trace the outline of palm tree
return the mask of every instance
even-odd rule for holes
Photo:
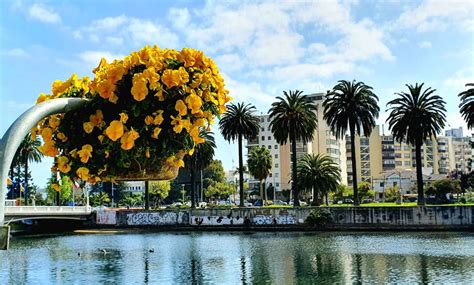
[[[43,155],[37,148],[42,144],[38,139],[33,140],[30,133],[28,133],[23,140],[19,147],[19,161],[24,164],[24,177],[25,185],[24,189],[25,197],[25,205],[27,204],[28,182],[28,163],[31,162],[37,162],[35,163],[41,162]]]
[[[299,159],[298,166],[298,174],[300,178],[300,184],[302,188],[312,192],[313,200],[312,206],[319,206],[319,197],[328,194],[329,192],[336,191],[338,185],[341,179],[341,172],[339,166],[328,156],[324,154],[305,154]],[[327,195],[326,197],[326,203],[327,201]]]
[[[258,134],[260,126],[260,121],[258,117],[254,115],[255,110],[256,110],[254,106],[250,104],[239,103],[236,105],[232,103],[228,106],[226,114],[224,113],[219,123],[219,128],[225,140],[230,141],[238,140],[239,170],[240,203],[241,208],[244,206],[244,194],[243,165],[242,142],[243,139],[254,139]]]
[[[289,139],[291,144],[292,160],[292,189],[295,207],[299,207],[299,194],[297,172],[296,141],[301,141],[305,143],[312,139],[313,134],[317,127],[317,114],[316,116],[317,107],[307,95],[302,95],[302,91],[295,90],[287,92],[283,90],[284,98],[277,97],[278,101],[273,103],[269,111],[270,123],[271,130],[277,142],[284,145]]]
[[[250,174],[254,177],[259,180],[260,188],[260,195],[265,202],[267,199],[266,191],[264,191],[264,186],[263,182],[269,174],[272,167],[272,157],[270,152],[265,146],[259,146],[252,149],[249,154],[247,162]],[[264,205],[264,203],[261,204]]]
[[[466,121],[469,128],[473,129],[474,127],[474,83],[469,83],[465,85],[467,86],[465,87],[472,87],[467,90],[459,94],[460,100],[461,101],[459,105],[460,111],[462,115]]]
[[[363,82],[340,80],[334,87],[332,91],[328,93],[323,103],[324,113],[324,118],[337,138],[342,138],[346,135],[347,128],[349,128],[351,144],[352,170],[352,181],[354,192],[354,205],[359,206],[359,200],[357,190],[357,173],[355,145],[355,136],[363,134],[368,137],[376,124],[380,109],[378,105],[378,97],[372,92],[372,87],[367,85]]]
[[[423,91],[423,87],[424,83],[420,84],[416,83],[415,86],[406,84],[410,93],[403,92],[395,94],[399,97],[392,100],[387,103],[388,111],[390,111],[387,121],[395,139],[400,142],[404,140],[415,146],[416,154],[416,166],[418,197],[418,205],[425,205],[423,187],[421,149],[424,140],[433,137],[443,129],[445,125],[445,101],[439,96],[433,94],[436,90],[429,87]]]
[[[196,172],[205,168],[211,163],[214,155],[214,150],[216,147],[215,140],[212,132],[201,128],[199,136],[205,140],[205,142],[195,146],[194,152],[192,155],[186,156],[184,160],[186,169],[189,171],[191,179],[191,207],[195,209],[196,203],[196,189],[195,176]]]

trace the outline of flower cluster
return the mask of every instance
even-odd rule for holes
[[[82,109],[62,114],[52,115],[42,120],[32,131],[33,136],[40,134],[44,143],[39,149],[45,155],[55,157],[55,163],[52,170],[59,171],[72,179],[78,179],[92,183],[128,176],[131,172],[144,174],[154,173],[159,178],[172,177],[178,168],[184,165],[183,156],[192,154],[196,145],[205,142],[199,135],[200,128],[209,128],[215,117],[226,111],[225,104],[231,100],[224,86],[224,82],[214,62],[200,51],[188,48],[179,51],[147,46],[137,52],[133,52],[122,60],[115,60],[108,64],[104,58],[92,72],[96,75],[92,81],[87,77],[79,79],[75,74],[64,82],[57,80],[52,83],[52,95],[40,94],[37,103],[56,98],[71,97],[85,98],[89,100]]]

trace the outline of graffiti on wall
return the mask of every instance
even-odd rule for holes
[[[243,225],[244,223],[244,218],[239,216],[233,217],[230,215],[226,216],[191,216],[191,225],[215,225],[213,226],[222,225]]]
[[[273,225],[292,224],[296,224],[296,219],[291,215],[280,215],[273,217],[275,216],[269,215],[256,215],[253,219],[253,224],[258,225]]]
[[[138,213],[127,213],[127,225],[137,226],[148,225],[170,225],[183,224],[188,223],[188,214],[185,212],[178,212],[180,213],[172,212],[142,212]]]
[[[116,211],[114,210],[109,210],[101,209],[96,212],[96,223],[102,225],[116,225]]]

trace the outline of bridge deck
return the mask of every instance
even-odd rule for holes
[[[14,216],[16,217],[21,216],[74,216],[79,216],[90,215],[92,211],[91,206],[5,206],[5,217]]]

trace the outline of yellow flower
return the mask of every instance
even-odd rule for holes
[[[100,175],[107,170],[107,164],[105,164],[104,167],[98,170],[98,175]]]
[[[96,68],[93,69],[93,72],[94,74],[101,70],[107,66],[107,62],[105,58],[101,58],[101,60],[99,64]]]
[[[89,117],[89,121],[95,126],[97,126],[102,123],[103,119],[103,114],[101,110],[96,110],[95,114],[90,115]]]
[[[92,155],[93,148],[92,147],[90,144],[87,144],[83,146],[81,150],[78,151],[78,154],[81,159],[82,164],[83,163],[87,163],[89,159]]]
[[[193,114],[199,113],[197,112],[201,111],[202,101],[200,97],[194,94],[192,94],[185,98],[187,104],[189,108],[189,109],[193,110],[190,112]]]
[[[59,154],[59,150],[55,147],[55,145],[54,141],[45,141],[44,145],[43,145],[37,148],[46,156],[54,157],[58,155]]]
[[[156,112],[158,113],[155,117],[153,121],[154,124],[157,125],[161,125],[164,119],[162,113],[163,115],[163,110],[160,110]]]
[[[157,127],[156,128],[155,127],[153,131],[152,138],[158,139],[157,138],[161,131],[161,128]]]
[[[184,67],[180,67],[178,70],[179,78],[180,80],[179,85],[181,85],[188,82],[189,80],[189,75],[185,69]]]
[[[55,98],[56,97],[66,91],[67,87],[68,87],[66,83],[64,83],[60,80],[55,80],[52,84],[52,94]]]
[[[181,133],[182,130],[184,126],[183,127],[183,122],[180,116],[176,117],[171,116],[172,120],[171,125],[174,126],[173,129],[174,132],[177,133]]]
[[[145,78],[140,74],[135,74],[133,78],[133,85],[131,91],[131,92],[133,96],[136,101],[143,101],[148,94],[147,82]]]
[[[110,83],[114,84],[122,78],[125,72],[125,70],[123,66],[119,64],[114,64],[113,67],[109,68],[107,71],[107,79]]]
[[[154,120],[152,116],[148,115],[144,118],[146,119],[144,120],[146,125],[148,125],[152,124]]]
[[[134,142],[139,136],[139,134],[132,128],[131,130],[123,135],[121,139],[121,148],[125,150],[129,150],[133,148],[134,146]]]
[[[38,104],[49,99],[50,97],[50,96],[44,93],[40,93],[40,94],[36,102],[36,104]]]
[[[60,187],[57,183],[52,183],[51,186],[55,191],[60,192],[61,188]]]
[[[161,81],[169,88],[171,88],[179,85],[179,73],[174,72],[174,70],[168,69],[166,69],[163,73],[161,77]]]
[[[64,133],[60,132],[57,133],[57,138],[63,142],[66,142],[68,138],[66,137]]]
[[[118,114],[120,115],[120,122],[124,124],[126,123],[128,119],[128,115],[127,114],[122,112],[123,113]]]
[[[38,140],[37,139],[37,126],[34,127],[30,130],[31,134],[31,139],[34,141]]]
[[[104,137],[104,135],[99,135],[98,138],[98,139],[102,144]]]
[[[151,149],[147,148],[145,154],[146,158],[150,158],[150,150]]]
[[[115,92],[116,86],[117,85],[112,84],[109,82],[105,80],[99,82],[97,87],[99,95],[103,98],[106,99],[110,98],[113,93]]]
[[[8,176],[6,180],[7,186],[11,186],[12,184],[12,182],[10,178]]]
[[[117,120],[113,120],[110,124],[108,128],[106,130],[106,135],[113,141],[115,141],[123,136],[124,132],[123,124],[119,121]]]
[[[89,134],[90,133],[92,132],[94,128],[94,124],[90,122],[87,122],[83,123],[83,128],[85,132]]]
[[[105,158],[108,158],[110,154],[108,150],[106,150],[105,153]]]
[[[58,127],[60,123],[60,119],[55,116],[51,116],[48,121],[49,126],[54,130]]]
[[[52,139],[52,133],[53,133],[51,128],[45,128],[41,131],[41,135],[44,141],[47,142],[51,141]]]
[[[118,100],[118,97],[114,94],[116,93],[112,93],[109,98],[109,101],[112,103],[116,104]]]
[[[71,169],[70,165],[68,164],[69,160],[68,158],[64,156],[60,156],[57,161],[58,163],[58,169],[63,173],[68,173]]]
[[[87,181],[89,179],[90,175],[89,173],[89,169],[85,167],[81,167],[77,169],[76,173],[79,178],[84,181]]]
[[[180,116],[183,116],[187,114],[187,108],[185,104],[182,100],[178,100],[175,105],[175,110],[178,111]]]
[[[77,158],[77,149],[76,148],[72,150],[68,153],[71,155],[71,157],[76,158]]]

